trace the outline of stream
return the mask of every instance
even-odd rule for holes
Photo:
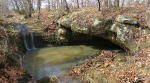
[[[94,55],[98,54],[100,50],[114,50],[119,48],[119,49],[121,48],[105,39],[96,37],[92,37],[92,40],[86,40],[85,42],[83,39],[81,43],[80,41],[72,43],[72,45],[64,46],[45,47],[43,48],[36,48],[35,44],[36,43],[34,42],[39,40],[35,40],[34,36],[32,32],[28,27],[23,24],[17,23],[13,23],[13,24],[19,32],[19,34],[22,39],[22,41],[27,52],[23,59],[23,66],[26,71],[32,76],[33,80],[38,80],[45,77],[54,75],[55,76],[59,78],[66,76],[68,72],[71,67],[76,65],[82,62],[89,57]],[[69,76],[69,80],[67,79],[69,82],[71,79],[71,83],[73,81],[78,81],[76,80],[72,80]],[[59,83],[66,83],[61,81],[65,80],[63,78],[62,80],[58,79],[62,82]],[[81,38],[78,39],[86,38],[86,36]],[[78,83],[80,82],[76,82],[74,83]],[[83,46],[82,44],[83,42]]]
[[[26,25],[19,23],[12,23],[18,31],[21,38],[25,48],[27,51],[25,56],[24,57],[23,62],[23,66],[26,71],[33,77],[33,80],[38,80],[45,77],[52,75],[54,75],[58,77],[62,77],[66,75],[69,69],[70,68],[75,65],[85,60],[87,57],[95,55],[101,50],[93,46],[85,45],[72,45],[64,46],[54,47],[36,48],[34,38],[34,36],[32,32]]]
[[[78,64],[79,62],[83,61],[89,56],[91,56],[96,54],[100,51],[98,49],[91,46],[81,45],[77,45],[73,46],[67,46],[51,47],[41,48],[36,50],[27,52],[27,54],[24,58],[24,69],[33,76],[33,79],[36,80],[50,75],[61,76],[65,75],[67,73],[68,69],[74,65]]]

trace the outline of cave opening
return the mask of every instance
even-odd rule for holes
[[[113,43],[109,40],[105,39],[101,37],[92,36],[91,34],[91,36],[83,34],[78,33],[74,33],[76,34],[73,34],[71,38],[69,39],[69,43],[67,44],[72,45],[84,45],[93,46],[91,47],[96,48],[102,50],[118,50],[123,51],[125,50],[118,45]]]

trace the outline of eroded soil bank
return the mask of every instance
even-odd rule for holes
[[[22,47],[22,43],[19,36],[18,35],[18,31],[16,31],[14,27],[13,28],[12,24],[2,20],[0,20],[0,83],[26,83],[30,81],[31,80],[31,76],[25,72],[23,68],[22,67],[22,59],[24,58],[22,58],[24,54],[23,55],[23,50],[24,48]]]

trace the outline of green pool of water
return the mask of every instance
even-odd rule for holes
[[[76,46],[66,46],[54,47],[50,47],[38,49],[34,51],[30,52],[28,52],[26,56],[24,58],[24,66],[25,70],[26,70],[35,78],[33,79],[37,79],[47,76],[52,75],[61,76],[65,74],[71,66],[72,66],[80,62],[81,61],[82,61],[88,56],[94,55],[94,54],[98,53],[99,50],[94,48],[90,46],[80,45]]]

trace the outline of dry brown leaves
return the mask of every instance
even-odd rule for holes
[[[89,70],[94,71],[94,70],[98,70],[97,74],[99,72],[105,72],[103,73],[109,76],[115,76],[113,75],[117,76],[117,79],[119,83],[149,83],[145,81],[148,81],[147,78],[150,77],[149,69],[146,68],[149,68],[150,62],[150,56],[141,55],[143,54],[141,53],[146,53],[150,54],[150,49],[144,49],[138,53],[139,56],[128,55],[130,56],[124,56],[127,58],[127,62],[119,62],[113,61],[113,58],[119,55],[119,54],[111,52],[112,51],[102,51],[99,56],[97,56],[91,59],[89,59],[83,63],[78,66],[73,67],[71,70],[70,75],[75,76],[75,77],[78,76],[85,76],[86,74],[85,72]],[[99,64],[99,66],[96,65]],[[97,63],[95,64],[92,63]]]

